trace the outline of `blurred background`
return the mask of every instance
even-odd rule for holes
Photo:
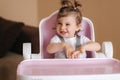
[[[114,50],[114,58],[120,59],[120,42],[119,37],[120,31],[120,9],[119,11],[120,4],[119,6],[120,0],[79,0],[83,6],[82,7],[83,16],[90,18],[93,22],[94,24],[96,41],[102,44],[103,41],[112,41]],[[33,26],[38,26],[41,19],[46,17],[52,13],[60,8],[60,0],[0,0],[0,16],[11,20],[24,22],[25,24]]]

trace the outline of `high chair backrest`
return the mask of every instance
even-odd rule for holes
[[[39,35],[40,41],[40,53],[43,59],[44,57],[45,59],[48,58],[54,58],[54,54],[51,54],[47,53],[46,49],[48,44],[49,43],[51,38],[56,34],[56,31],[54,29],[56,26],[55,27],[57,15],[58,11],[57,11],[53,13],[49,16],[41,20],[39,26],[39,31],[40,37]],[[94,29],[93,24],[91,20],[85,17],[83,17],[81,25],[81,31],[77,34],[80,35],[84,35],[90,39],[90,40],[95,41],[94,33]],[[89,57],[93,57],[92,53],[91,52],[87,52],[87,56]]]

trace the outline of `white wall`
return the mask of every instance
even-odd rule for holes
[[[0,16],[1,16],[7,19],[18,21],[25,22],[25,24],[36,26],[38,26],[38,11],[37,4],[37,0],[0,0]]]

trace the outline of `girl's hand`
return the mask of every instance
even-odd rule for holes
[[[66,55],[67,58],[71,58],[73,51],[74,53],[74,48],[72,47],[73,46],[68,43],[65,43],[65,47]]]
[[[74,51],[71,56],[72,59],[77,58],[81,57],[80,56],[80,54],[83,54],[79,51]]]
[[[80,54],[84,53],[85,51],[84,47],[82,45],[78,50],[74,51],[71,56],[72,59],[76,58],[80,58]]]

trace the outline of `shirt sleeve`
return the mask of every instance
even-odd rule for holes
[[[81,36],[81,40],[80,38],[81,41],[80,41],[82,45],[87,43],[88,42],[92,41],[91,40],[85,36]]]
[[[61,42],[58,36],[56,35],[52,37],[50,41],[50,43],[57,43]]]

